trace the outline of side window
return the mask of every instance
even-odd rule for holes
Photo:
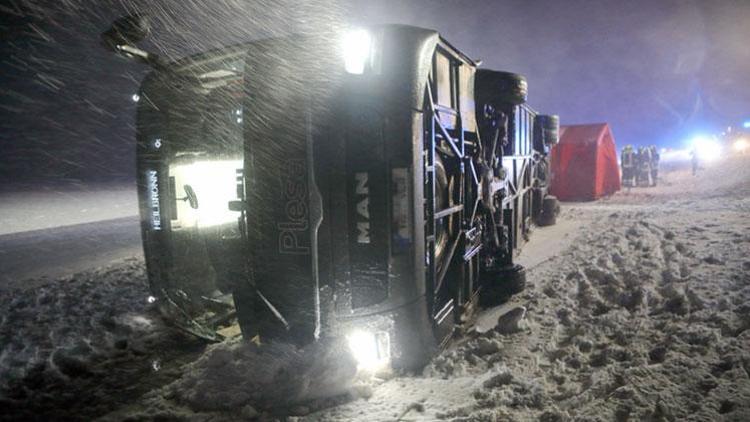
[[[525,114],[527,115],[527,154],[533,154],[533,113],[529,111]]]
[[[512,114],[508,116],[508,131],[506,136],[507,138],[507,142],[503,148],[503,156],[510,156],[515,155],[516,147],[518,136],[518,131],[519,125],[518,118],[517,107],[512,108]]]
[[[519,133],[517,149],[516,150],[518,155],[522,155],[526,153],[525,149],[526,141],[526,115],[524,112],[523,108],[519,107],[517,114],[519,121]]]
[[[435,99],[438,104],[448,107],[453,107],[453,93],[451,81],[452,73],[452,67],[450,59],[445,55],[439,52],[436,55],[436,72],[437,98]]]
[[[523,106],[515,106],[510,131],[511,139],[509,139],[509,146],[512,145],[512,148],[506,147],[505,151],[506,155],[527,155],[531,153],[532,149],[533,132],[532,117],[531,112]]]
[[[529,148],[530,140],[530,135],[529,131],[530,127],[529,115],[528,110],[522,108],[521,113],[523,117],[523,144],[522,148],[523,154],[528,155],[530,152],[530,146]]]
[[[509,134],[510,138],[508,141],[508,155],[517,155],[522,153],[521,148],[521,139],[523,135],[523,126],[521,118],[520,108],[517,106],[513,108],[512,124],[512,128],[509,128]]]

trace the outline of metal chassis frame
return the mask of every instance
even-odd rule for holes
[[[467,156],[467,143],[461,117],[461,110],[438,105],[435,101],[436,82],[430,78],[426,86],[425,103],[423,108],[424,126],[424,141],[423,150],[425,194],[425,235],[427,303],[435,326],[441,326],[456,308],[466,308],[471,302],[474,296],[479,267],[478,255],[482,244],[467,251],[468,239],[478,229],[469,225],[476,216],[480,199],[479,190],[479,179],[472,158]],[[435,154],[437,154],[437,145],[440,140],[445,140],[453,153],[458,165],[460,181],[457,185],[459,192],[457,205],[444,209],[438,209],[435,202],[436,194]],[[459,220],[459,229],[454,239],[449,240],[446,263],[438,272],[435,253],[438,220],[454,214]],[[449,269],[454,268],[460,258],[461,267],[456,282],[458,293],[444,303],[437,303],[438,296],[445,285]],[[450,52],[446,52],[451,61],[451,95],[454,103],[458,104],[460,96],[458,80],[458,70],[461,63],[450,56]],[[451,133],[440,121],[440,113],[453,115],[456,120],[456,128]],[[467,191],[471,186],[476,194],[472,204],[467,203],[472,199],[467,197]],[[460,320],[462,313],[455,314],[451,325]],[[443,50],[438,46],[432,62],[435,69],[437,51]],[[457,257],[458,250],[464,251]],[[472,265],[476,265],[476,269],[472,270]],[[471,215],[466,213],[471,208]]]

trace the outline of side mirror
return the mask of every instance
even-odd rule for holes
[[[184,188],[186,195],[185,199],[189,202],[190,207],[197,210],[199,205],[197,196],[194,190],[190,185],[186,184],[185,184],[183,188]]]
[[[122,17],[114,21],[109,29],[101,34],[101,39],[105,48],[118,53],[122,52],[122,46],[133,46],[148,37],[150,33],[150,25],[145,16],[138,14],[133,14]]]
[[[167,68],[167,64],[156,54],[138,48],[136,44],[149,36],[151,28],[149,22],[145,16],[138,14],[133,14],[118,19],[114,21],[109,29],[101,34],[101,42],[106,49],[115,53],[144,63],[154,68],[163,70]]]

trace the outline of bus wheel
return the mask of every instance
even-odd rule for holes
[[[540,226],[548,226],[556,224],[556,218],[560,211],[559,201],[556,197],[551,195],[547,195],[542,202],[542,207],[541,214],[538,219],[537,224]]]
[[[555,115],[536,115],[535,124],[539,126],[539,133],[541,136],[544,145],[553,145],[559,143],[559,116]]]
[[[482,285],[479,298],[480,305],[483,307],[493,307],[505,302],[512,296],[521,292],[525,289],[526,283],[526,272],[523,266],[516,264],[486,271],[482,275]]]
[[[478,72],[476,85],[479,92],[492,93],[493,99],[498,102],[513,106],[524,104],[527,98],[528,90],[526,78],[522,75],[508,72],[496,71],[488,71],[486,72]]]

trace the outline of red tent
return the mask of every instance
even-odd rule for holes
[[[561,200],[593,200],[620,190],[620,175],[616,152],[615,141],[607,123],[594,124],[562,126],[560,130],[560,142],[553,147],[551,155],[552,178],[551,193]]]

